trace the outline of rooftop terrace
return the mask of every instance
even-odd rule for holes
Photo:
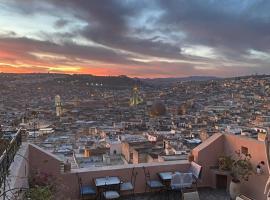
[[[18,174],[29,172],[29,176],[35,176],[37,171],[49,174],[56,178],[59,192],[62,196],[56,199],[75,200],[79,199],[79,189],[77,175],[81,177],[83,184],[95,186],[94,179],[99,177],[116,176],[123,180],[130,180],[130,175],[133,168],[138,175],[135,184],[135,189],[136,199],[160,199],[161,196],[167,197],[166,192],[152,198],[149,193],[145,193],[145,179],[143,167],[150,171],[151,179],[159,179],[158,173],[167,171],[176,172],[174,171],[187,172],[191,164],[186,160],[151,163],[135,164],[129,164],[118,166],[111,166],[71,169],[65,169],[62,162],[59,158],[35,145],[31,144],[23,144],[28,147],[24,153],[24,157],[29,158],[29,163],[24,162],[20,165],[16,164],[19,169]],[[264,193],[264,187],[269,176],[267,156],[266,154],[265,143],[260,141],[241,136],[230,135],[226,134],[215,134],[193,150],[193,154],[196,162],[202,166],[202,175],[198,185],[198,190],[201,200],[225,200],[229,199],[228,192],[224,189],[220,189],[220,183],[218,183],[218,175],[222,175],[226,183],[222,185],[228,190],[231,177],[223,173],[219,174],[212,168],[218,165],[218,157],[224,155],[233,155],[235,151],[244,148],[252,155],[251,162],[254,168],[262,161],[266,163],[263,167],[264,172],[260,175],[252,174],[248,182],[241,182],[241,193],[255,200],[266,200]],[[14,185],[20,188],[20,180],[14,180]],[[131,197],[125,196],[123,199],[129,200]]]

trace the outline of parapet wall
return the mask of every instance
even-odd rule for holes
[[[209,186],[215,188],[214,175],[210,168],[218,165],[218,156],[236,156],[235,152],[244,148],[252,155],[251,162],[253,166],[254,173],[250,177],[248,181],[243,181],[241,184],[241,192],[246,195],[256,200],[266,200],[266,195],[263,194],[265,185],[269,175],[267,158],[265,147],[265,143],[260,141],[243,136],[239,136],[228,134],[215,134],[193,150],[194,157],[196,162],[203,166],[203,169],[201,185],[204,186]],[[259,175],[255,173],[256,167],[262,160],[266,164],[263,167],[263,174]]]

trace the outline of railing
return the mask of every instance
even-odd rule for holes
[[[22,142],[22,139],[21,130],[19,129],[16,134],[9,143],[6,148],[2,155],[0,155],[0,187],[1,189],[2,185],[4,182],[9,173],[9,168],[14,159],[15,156]]]

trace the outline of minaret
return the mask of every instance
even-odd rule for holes
[[[55,98],[56,114],[56,116],[59,117],[62,115],[62,110],[61,97],[58,95],[56,95]]]
[[[132,91],[132,94],[130,100],[130,106],[136,106],[141,103],[143,102],[143,100],[139,95],[139,90],[137,86],[135,86]]]

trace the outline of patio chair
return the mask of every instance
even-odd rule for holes
[[[175,194],[173,199],[175,199],[175,195],[177,195],[177,192],[180,192],[179,196],[180,196],[182,187],[182,174],[180,172],[176,172],[176,173],[172,175],[172,177],[169,190],[172,192],[176,193]]]
[[[182,173],[181,176],[181,187],[182,199],[185,200],[199,200],[198,192],[197,191],[197,186],[196,188],[192,187],[194,186],[193,183],[194,180],[193,175],[192,173]]]
[[[145,191],[146,193],[148,188],[150,192],[157,191],[155,190],[163,191],[161,190],[165,189],[165,185],[164,185],[158,180],[153,180],[151,179],[149,170],[148,170],[144,167],[143,167],[145,178]]]
[[[76,174],[78,179],[79,191],[80,200],[89,199],[96,199],[97,195],[96,189],[93,186],[89,185],[83,185],[82,182],[81,176],[80,178],[78,174]]]
[[[132,169],[131,177],[130,181],[126,182],[121,182],[120,187],[120,192],[131,192],[134,198],[134,194],[135,186],[136,182],[137,172],[135,172],[135,168]]]
[[[198,181],[201,177],[202,171],[202,166],[201,166],[195,162],[193,161],[192,160],[189,170],[189,172],[192,173],[193,177],[193,182],[197,188]]]
[[[171,184],[171,189],[174,190],[178,190],[182,188],[181,185],[182,187],[182,174],[180,172],[176,172],[176,173],[172,175]]]
[[[118,185],[105,185],[104,189],[106,190],[103,193],[103,198],[106,200],[113,200],[120,199],[120,184],[116,184]]]
[[[194,178],[193,180],[193,174],[191,173],[182,173],[181,176],[181,187],[182,189],[187,188],[192,188]]]

